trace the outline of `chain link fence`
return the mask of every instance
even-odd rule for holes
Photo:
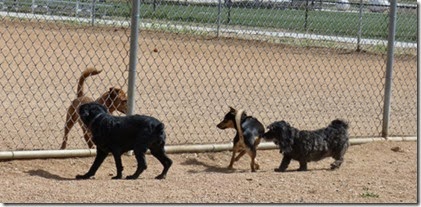
[[[382,136],[382,129],[388,30],[389,16],[389,5],[364,0],[336,1],[261,0],[249,1],[225,0],[143,0],[140,9],[140,29],[135,94],[135,112],[154,116],[165,122],[169,145],[190,144],[225,143],[233,141],[234,130],[222,131],[215,127],[230,107],[245,109],[248,115],[256,117],[265,125],[283,119],[301,129],[314,129],[326,126],[332,119],[343,118],[350,122],[350,133],[353,138]],[[131,1],[27,0],[20,1],[0,0],[0,98],[0,122],[3,126],[0,135],[0,150],[39,150],[59,149],[63,138],[66,112],[76,94],[76,89],[80,75],[88,67],[95,67],[103,72],[86,80],[84,89],[86,94],[95,99],[112,87],[117,87],[127,91],[127,86],[130,40]],[[414,1],[400,1],[398,5],[389,136],[417,136],[417,109],[417,6]],[[81,128],[77,125],[69,133],[68,149],[87,149]]]

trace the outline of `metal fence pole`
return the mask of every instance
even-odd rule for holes
[[[384,106],[383,108],[384,112],[383,117],[383,121],[382,136],[386,138],[388,136],[388,132],[390,119],[390,113],[391,95],[392,81],[393,65],[394,51],[395,33],[397,9],[397,4],[396,0],[392,0],[390,5],[389,28],[388,38],[387,57],[385,88],[384,101]]]
[[[134,96],[135,87],[136,71],[137,58],[138,42],[139,31],[140,5],[140,0],[133,0],[132,11],[131,24],[130,47],[129,67],[128,88],[128,115],[132,115],[134,112],[135,99]]]
[[[95,22],[95,14],[96,16],[95,12],[96,8],[95,9],[96,5],[96,0],[93,0],[92,3],[91,9],[92,21],[92,26],[94,26]]]
[[[218,9],[217,24],[217,37],[219,37],[220,30],[221,18],[221,14],[222,0],[218,0]]]
[[[80,0],[78,0],[76,1],[75,12],[75,16],[78,17],[79,15]]]
[[[35,7],[36,5],[35,0],[32,0],[32,2],[31,9],[33,15],[35,12]]]
[[[360,0],[359,9],[359,22],[358,27],[357,44],[357,50],[355,51],[360,52],[361,50],[360,45],[361,47],[360,41],[361,43],[362,29],[362,20],[363,4],[363,0]]]

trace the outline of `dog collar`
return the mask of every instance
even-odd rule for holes
[[[102,115],[104,114],[102,113],[100,113],[96,115],[89,124],[88,127],[90,129],[91,129],[93,122],[97,120],[95,119],[97,119]]]

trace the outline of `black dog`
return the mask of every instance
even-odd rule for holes
[[[275,144],[279,145],[280,151],[283,155],[282,161],[278,169],[275,169],[276,172],[284,172],[287,168],[292,158],[293,159],[299,161],[300,165],[298,171],[307,171],[307,162],[314,161],[318,161],[327,157],[331,157],[336,160],[331,165],[331,169],[335,169],[340,167],[344,159],[344,155],[349,145],[348,124],[346,121],[337,119],[332,121],[328,127],[317,130],[311,131],[300,130],[290,126],[287,122],[283,121],[275,122],[268,126],[269,131],[268,131],[262,136],[265,140],[274,141]]]
[[[79,111],[80,116],[83,122],[91,132],[93,136],[93,141],[97,147],[97,155],[91,167],[87,173],[83,175],[77,175],[75,179],[87,179],[94,175],[110,151],[114,158],[117,170],[117,175],[112,179],[121,179],[123,168],[121,159],[121,155],[129,150],[133,150],[138,164],[137,169],[133,175],[125,177],[128,179],[136,179],[147,167],[145,157],[145,152],[149,149],[152,155],[158,159],[164,168],[161,174],[156,177],[156,179],[164,179],[172,163],[165,153],[164,148],[166,137],[164,129],[164,124],[152,117],[139,115],[135,115],[122,117],[113,116],[107,113],[107,109],[103,106],[97,103],[88,103],[80,106]]]
[[[249,116],[242,110],[238,111],[230,106],[230,111],[226,114],[224,119],[216,126],[221,129],[232,128],[236,129],[237,132],[233,140],[234,144],[232,157],[228,168],[232,168],[235,160],[237,161],[247,152],[251,159],[251,169],[253,173],[260,167],[256,161],[256,149],[261,140],[261,136],[264,132],[264,127],[256,118]],[[240,154],[235,158],[236,152],[240,152]]]

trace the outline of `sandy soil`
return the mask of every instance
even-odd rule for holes
[[[114,161],[111,156],[107,158],[94,179],[80,181],[74,179],[75,175],[86,172],[93,161],[93,157],[68,159],[26,160],[4,161],[0,163],[0,175],[2,179],[0,201],[6,203],[11,202],[36,203],[40,202],[69,203],[228,203],[414,203],[418,202],[417,155],[417,142],[389,142],[384,141],[358,145],[352,145],[345,157],[345,162],[339,170],[333,171],[329,170],[330,163],[334,160],[329,158],[318,162],[309,163],[309,171],[303,172],[294,171],[298,168],[298,163],[293,161],[286,173],[277,173],[272,170],[279,165],[281,157],[277,150],[266,150],[258,151],[258,159],[262,168],[255,173],[250,173],[248,157],[244,157],[234,165],[234,170],[227,170],[231,152],[186,154],[169,154],[174,162],[166,180],[155,180],[154,178],[163,169],[158,161],[151,156],[147,154],[148,168],[138,180],[111,180],[111,176],[115,173]],[[123,174],[127,175],[133,173],[136,165],[134,156],[124,156],[123,161],[125,168]]]

